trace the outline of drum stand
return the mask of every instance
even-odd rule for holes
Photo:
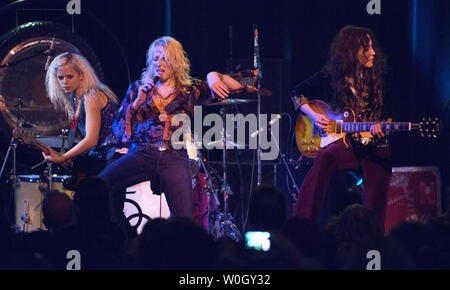
[[[223,121],[222,147],[222,155],[223,177],[221,181],[221,187],[220,192],[223,197],[223,211],[218,217],[218,222],[220,222],[219,229],[215,229],[217,237],[225,236],[229,237],[236,241],[241,241],[241,234],[237,228],[233,221],[233,217],[229,214],[229,199],[233,192],[228,184],[227,167],[227,160],[226,147],[229,142],[227,142],[226,119],[226,115],[225,104],[220,109],[220,114],[222,115]]]
[[[9,177],[12,181],[13,191],[13,198],[9,199],[10,203],[16,196],[17,192],[17,169],[16,167],[17,161],[16,157],[17,141],[12,131],[12,135],[8,149],[4,159],[0,172],[0,181],[4,172],[5,166],[12,148],[13,154],[13,165],[12,176]],[[21,98],[19,98],[18,102],[15,106],[18,110],[17,125],[18,127],[22,126],[25,120],[24,119],[21,112],[21,108],[24,107],[24,103],[23,103]],[[9,212],[11,208],[11,204],[7,204],[9,205],[5,205],[6,212],[5,212],[7,220],[11,218]],[[9,223],[12,224],[14,223]]]
[[[11,139],[11,140],[0,171],[0,181],[3,176],[4,170],[12,148],[13,154],[13,165],[12,176],[9,177],[12,181],[13,192],[12,193],[13,196],[8,199],[9,200],[9,204],[4,205],[5,215],[5,216],[8,220],[12,217],[10,217],[11,203],[15,197],[17,192],[17,182],[16,161],[16,152],[17,144],[16,139],[13,135]],[[10,222],[10,224],[14,224],[12,223]]]
[[[216,199],[215,189],[213,184],[211,175],[209,173],[203,160],[201,156],[199,156],[199,160],[202,167],[205,173],[205,178],[208,183],[206,190],[207,198],[207,229],[206,229],[208,233],[211,233],[210,221],[211,211],[211,193]],[[217,199],[216,200],[216,204],[218,204]]]

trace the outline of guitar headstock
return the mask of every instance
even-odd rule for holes
[[[439,118],[437,117],[424,117],[419,123],[419,129],[418,127],[421,136],[423,137],[434,138],[438,138],[439,135],[442,129],[442,124]]]
[[[46,145],[35,138],[35,132],[34,128],[15,127],[13,130],[12,134],[14,138],[19,139],[25,144],[29,144],[33,145],[46,154],[50,153]]]

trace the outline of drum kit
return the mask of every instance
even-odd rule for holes
[[[45,150],[48,145],[62,152],[67,149],[65,142],[67,138],[64,134],[55,137],[35,135],[32,139],[23,134],[23,124],[21,124],[20,130],[14,129],[8,150],[4,159],[0,173],[0,179],[2,176],[12,148],[13,154],[13,168],[9,178],[12,182],[14,193],[15,206],[13,206],[14,214],[15,230],[21,232],[28,232],[46,229],[43,223],[42,208],[42,204],[45,194],[53,190],[57,190],[65,193],[71,198],[73,198],[74,192],[66,188],[65,183],[72,176],[65,174],[61,174],[62,172],[58,166],[57,172],[53,173],[52,163],[45,160],[29,168],[29,173],[42,165],[47,165],[40,174],[18,174],[16,166],[16,152],[19,142],[25,144],[30,143]]]

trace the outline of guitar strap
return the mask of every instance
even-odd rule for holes
[[[67,141],[68,148],[72,148],[74,143],[75,138],[79,120],[80,112],[82,110],[77,110],[79,106],[81,106],[82,101],[77,104],[75,103],[73,95],[71,97],[71,101],[72,107],[75,113],[70,125],[68,138]],[[64,148],[61,149],[64,150]]]

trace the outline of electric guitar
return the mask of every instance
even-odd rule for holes
[[[41,151],[47,155],[51,154],[50,153],[48,146],[35,138],[34,139],[34,134],[32,130],[28,129],[25,129],[21,127],[15,127],[13,130],[12,134],[15,139],[19,139],[20,140],[25,144],[30,144]],[[70,159],[59,164],[62,166],[67,169],[72,169],[73,167],[73,161]]]
[[[371,125],[380,124],[383,132],[394,132],[418,130],[423,137],[437,138],[442,126],[438,118],[423,119],[420,123],[404,122],[358,122],[353,109],[345,108],[342,113],[334,112],[325,102],[318,100],[314,100],[308,103],[308,104],[314,112],[327,116],[330,120],[331,128],[328,133],[316,126],[312,120],[303,114],[298,114],[295,130],[297,146],[302,154],[307,157],[314,158],[328,145],[342,139],[347,147],[349,146],[347,134],[358,133],[360,134],[359,142],[363,145],[376,143],[375,138],[369,133]]]

